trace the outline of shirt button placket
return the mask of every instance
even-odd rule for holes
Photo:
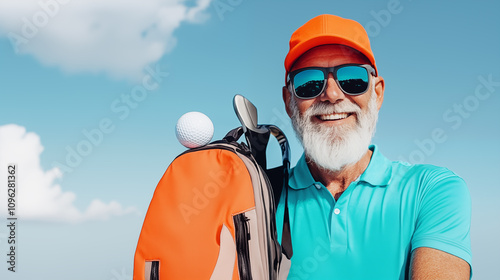
[[[346,203],[345,198],[340,198],[333,210],[331,225],[331,233],[332,249],[341,250],[343,251],[347,249],[347,233],[346,216],[345,210],[343,206]]]

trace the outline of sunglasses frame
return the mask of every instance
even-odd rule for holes
[[[342,91],[343,93],[351,96],[355,96],[363,94],[368,91],[369,87],[370,80],[370,74],[376,77],[376,73],[372,65],[366,64],[356,64],[352,63],[350,64],[344,64],[331,67],[308,67],[302,68],[292,71],[288,75],[287,80],[287,84],[291,86],[291,90],[296,97],[300,99],[312,99],[317,97],[325,91],[327,83],[329,73],[332,73],[334,79],[338,86]],[[368,86],[363,92],[359,93],[349,93],[344,90],[339,83],[337,76],[337,71],[341,68],[348,66],[358,66],[367,70],[368,76]],[[293,81],[294,77],[299,73],[306,70],[310,70],[312,69],[316,70],[320,70],[323,72],[324,76],[323,88],[321,90],[317,95],[310,97],[301,97],[297,95]]]

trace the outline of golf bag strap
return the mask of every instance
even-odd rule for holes
[[[283,252],[288,259],[291,259],[293,255],[293,250],[291,237],[290,222],[289,218],[288,201],[288,185],[287,185],[283,188],[285,188],[285,204],[284,215],[283,224],[282,239],[281,243],[283,251]]]
[[[236,127],[227,133],[223,139],[224,140],[228,142],[238,141],[239,137],[240,138],[242,134],[243,136],[243,131],[242,127]]]
[[[269,139],[269,134],[273,134],[276,138],[281,147],[282,155],[283,165],[275,168],[269,169],[264,168],[271,184],[273,191],[275,205],[278,205],[282,191],[285,190],[284,216],[282,234],[282,246],[283,252],[288,259],[291,259],[293,253],[288,206],[288,187],[290,163],[289,161],[290,151],[288,143],[284,134],[279,128],[273,125],[264,125],[270,131],[264,135],[257,136],[259,135],[252,134],[254,145],[252,145],[252,154],[257,154],[256,158],[260,159],[265,161],[267,142]],[[237,127],[228,132],[223,139],[228,142],[238,141],[243,134],[243,130],[242,127]],[[256,138],[260,145],[255,145]],[[252,139],[247,139],[248,141]]]
[[[291,233],[289,215],[288,203],[289,181],[290,159],[290,150],[288,142],[284,133],[277,126],[271,125],[264,126],[267,127],[271,133],[277,140],[280,146],[282,153],[282,160],[283,164],[281,167],[281,184],[273,185],[273,190],[276,194],[275,195],[275,199],[276,205],[278,205],[282,190],[285,189],[284,216],[283,221],[282,238],[281,243],[284,255],[290,260],[293,255],[293,249],[291,237]]]

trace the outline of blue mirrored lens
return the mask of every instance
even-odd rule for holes
[[[324,84],[324,75],[323,71],[315,69],[309,69],[300,72],[295,75],[293,82],[294,88],[296,93],[298,97],[307,98],[315,97],[320,94]]]
[[[366,91],[368,87],[369,78],[367,70],[365,68],[357,66],[346,66],[337,70],[336,74],[339,85],[346,93],[351,94],[358,94],[362,93]]]

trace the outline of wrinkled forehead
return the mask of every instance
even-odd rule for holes
[[[302,68],[315,66],[320,67],[330,67],[338,65],[350,63],[367,64],[371,64],[368,58],[358,51],[350,47],[343,45],[339,45],[323,45],[315,47],[309,50],[300,56],[294,63],[291,69],[291,71]]]

